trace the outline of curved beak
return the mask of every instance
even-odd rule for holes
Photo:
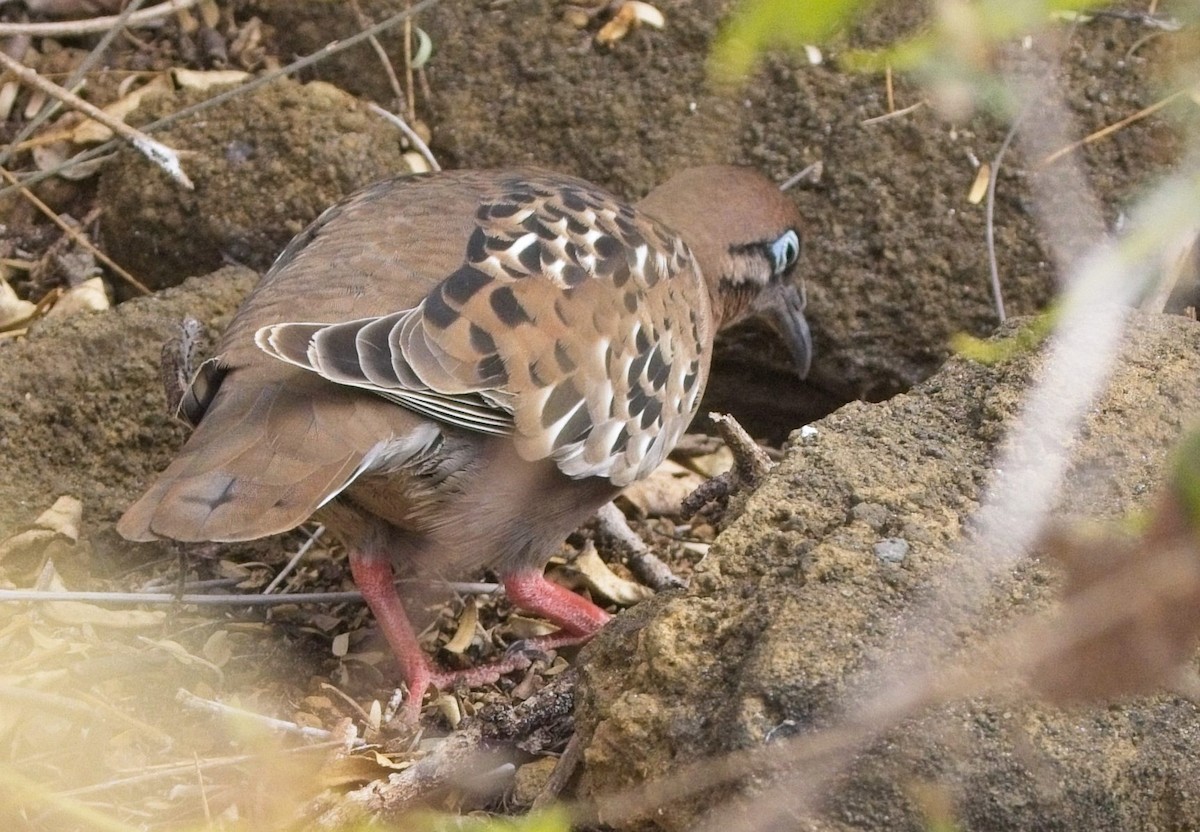
[[[763,293],[756,304],[756,311],[765,319],[784,341],[792,356],[799,378],[806,378],[811,365],[813,351],[811,333],[804,312],[806,305],[806,295],[802,284],[798,286],[790,282],[779,285],[777,289]]]

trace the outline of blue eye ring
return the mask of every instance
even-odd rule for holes
[[[796,230],[790,229],[770,244],[770,255],[773,266],[773,271],[775,275],[781,274],[797,261],[800,253],[800,240]]]

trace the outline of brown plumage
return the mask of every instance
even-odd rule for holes
[[[749,314],[765,314],[785,337],[803,375],[811,353],[802,295],[790,278],[799,250],[796,209],[771,183],[746,169],[716,166],[684,171],[634,206],[582,180],[536,170],[457,172],[393,179],[371,186],[329,210],[288,246],[238,312],[213,358],[200,369],[182,408],[197,428],[171,465],[118,522],[118,531],[131,540],[236,541],[287,531],[316,513],[347,545],[353,574],[396,653],[411,693],[408,715],[414,717],[426,686],[448,681],[422,655],[391,582],[393,558],[442,571],[488,566],[498,571],[513,601],[560,624],[560,643],[586,639],[609,618],[606,612],[543,579],[540,571],[561,540],[625,485],[647,475],[665,458],[695,414],[707,377],[715,331]],[[515,660],[470,674],[469,681],[488,679],[514,665]]]

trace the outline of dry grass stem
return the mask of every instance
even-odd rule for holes
[[[34,70],[23,65],[0,50],[0,64],[17,76],[23,82],[42,91],[71,108],[83,113],[125,139],[155,164],[162,168],[166,173],[189,190],[194,189],[194,185],[182,170],[177,152],[89,103],[68,90],[44,78]]]
[[[18,182],[14,175],[5,168],[0,167],[0,175],[26,199],[81,247],[85,248],[123,280],[142,294],[147,295],[151,294],[151,290],[108,256],[92,244],[82,232],[64,221],[48,206],[28,189]]]
[[[441,171],[441,167],[427,145],[402,117],[383,108],[371,102],[368,106],[371,111],[384,118],[400,129],[430,166],[433,171]]]
[[[296,723],[248,711],[219,702],[197,696],[181,688],[177,693],[176,700],[181,707],[206,713],[225,719],[251,721],[256,725],[277,733],[286,734],[317,742],[329,742],[335,737],[332,731],[300,725]],[[355,745],[362,745],[362,741],[356,739],[351,741]]]
[[[1045,167],[1077,149],[1114,133],[1161,110],[1177,98],[1181,96],[1191,94],[1193,90],[1185,89],[1179,90],[1156,102],[1114,123],[1092,133],[1079,140],[1066,145],[1048,155],[1039,162],[1039,167]]]
[[[36,23],[20,23],[0,22],[0,37],[18,36],[59,38],[106,32],[115,27],[131,27],[155,24],[162,18],[197,5],[202,0],[168,0],[158,5],[126,15],[122,14],[67,21]]]
[[[263,590],[262,594],[267,595],[273,593],[294,570],[308,552],[320,539],[325,531],[325,525],[318,525],[287,563]]]
[[[890,111],[881,115],[864,119],[859,122],[860,126],[865,126],[893,120],[907,115],[923,107],[927,103],[924,99],[899,110]]]
[[[149,134],[196,114],[220,105],[234,98],[248,93],[280,78],[290,75],[355,46],[402,23],[410,17],[420,13],[438,4],[441,0],[422,0],[407,10],[396,13],[371,27],[343,40],[335,41],[322,48],[287,65],[258,75],[252,80],[235,88],[174,112],[142,127],[142,132]],[[63,171],[105,155],[119,146],[119,140],[113,139],[87,151],[80,153],[58,165],[23,177],[20,183],[27,186],[59,174]],[[16,190],[16,185],[0,189],[0,199]]]
[[[687,587],[687,582],[675,575],[665,563],[652,552],[640,536],[631,529],[625,515],[610,501],[597,512],[598,527],[600,534],[608,539],[616,548],[624,553],[628,567],[639,581],[657,592]]]

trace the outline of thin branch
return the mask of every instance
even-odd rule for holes
[[[69,797],[102,792],[161,779],[181,776],[197,769],[206,770],[241,765],[248,763],[261,762],[264,758],[262,754],[245,754],[241,755],[206,759],[201,761],[189,760],[185,762],[143,767],[138,774],[53,793],[57,796]],[[273,753],[286,755],[307,754],[339,747],[343,745],[342,741],[333,740],[326,742],[317,743],[290,748],[276,749]]]
[[[782,191],[786,191],[803,181],[808,180],[814,182],[818,182],[823,172],[823,162],[819,160],[808,165],[798,172],[787,178],[778,188]]]
[[[37,23],[0,23],[0,37],[17,36],[42,37],[65,37],[105,32],[114,27],[134,27],[157,22],[161,18],[197,5],[202,0],[169,0],[156,6],[126,15],[105,16],[79,20]]]
[[[0,167],[0,175],[14,188],[75,242],[86,249],[130,285],[145,295],[152,294],[151,290],[126,270],[93,245],[82,232],[62,220],[58,215],[27,188],[17,181],[16,177],[5,168]]]
[[[687,582],[674,574],[666,564],[652,552],[645,542],[630,528],[624,514],[610,501],[597,511],[598,530],[609,542],[625,554],[627,564],[638,580],[658,592],[687,587]]]
[[[361,32],[344,40],[331,42],[324,47],[283,67],[263,73],[247,83],[235,88],[174,112],[142,127],[144,133],[151,134],[183,119],[220,105],[232,99],[250,92],[285,76],[290,75],[363,42],[398,25],[410,17],[437,5],[441,0],[422,0],[409,11],[400,12]],[[31,185],[57,175],[61,172],[109,153],[119,147],[119,140],[114,139],[80,153],[52,168],[34,173],[22,178],[21,183]],[[12,186],[0,190],[0,199],[8,195],[16,189]]]
[[[1151,115],[1165,107],[1176,98],[1191,93],[1190,89],[1179,90],[1156,102],[1112,124],[1098,130],[1077,141],[1071,143],[1050,154],[1041,160],[1037,167],[1048,166],[1063,156],[1081,147],[1099,140],[1127,126]]]
[[[327,730],[307,726],[234,707],[221,702],[202,698],[182,688],[176,693],[176,702],[188,709],[207,713],[224,718],[232,718],[250,720],[255,724],[276,732],[301,737],[305,739],[326,742],[334,739],[334,734]],[[353,739],[352,744],[359,747],[365,743],[360,739]]]
[[[393,65],[383,46],[376,36],[371,36],[368,41],[381,63],[395,97],[397,104],[405,100],[405,95]],[[367,28],[372,22],[362,10],[358,0],[350,0],[350,4],[360,27]],[[411,17],[406,23],[406,29],[411,22]]]
[[[13,59],[0,50],[0,64],[17,76],[19,80],[57,99],[71,108],[83,113],[125,139],[178,182],[190,190],[194,189],[194,185],[182,170],[175,151],[76,95],[68,90],[46,79],[34,70]]]
[[[441,167],[426,144],[421,138],[407,123],[402,117],[383,108],[371,102],[368,106],[371,111],[386,119],[402,131],[421,155],[429,164],[433,171],[440,171]]]
[[[295,593],[291,594],[182,594],[150,592],[56,591],[46,591],[26,589],[0,589],[0,603],[43,603],[69,601],[104,605],[170,605],[179,604],[197,606],[269,606],[287,604],[329,604],[362,601],[362,594],[356,591]],[[424,582],[465,594],[486,594],[498,591],[499,584],[483,582],[437,582]]]
[[[145,0],[132,0],[116,18],[113,24],[95,46],[73,71],[63,86],[67,89],[74,91],[94,65],[99,61],[115,38],[124,28]],[[6,147],[0,148],[0,165],[5,164],[22,144],[28,138],[47,120],[59,110],[61,103],[56,100],[43,108],[30,119],[13,138]]]
[[[999,273],[998,262],[996,254],[994,218],[995,210],[995,192],[1000,168],[1003,158],[1016,134],[1025,112],[1022,112],[1009,128],[991,163],[987,186],[985,210],[985,236],[991,285],[994,303],[999,322],[1003,324],[1007,319]]]
[[[859,126],[866,126],[896,119],[902,117],[923,107],[927,102],[923,99],[913,104],[898,110],[891,111],[881,115],[864,119],[859,122]]]
[[[321,537],[325,531],[325,525],[319,525],[279,573],[275,577],[261,593],[265,595],[273,593],[278,587],[296,567],[304,556]]]

